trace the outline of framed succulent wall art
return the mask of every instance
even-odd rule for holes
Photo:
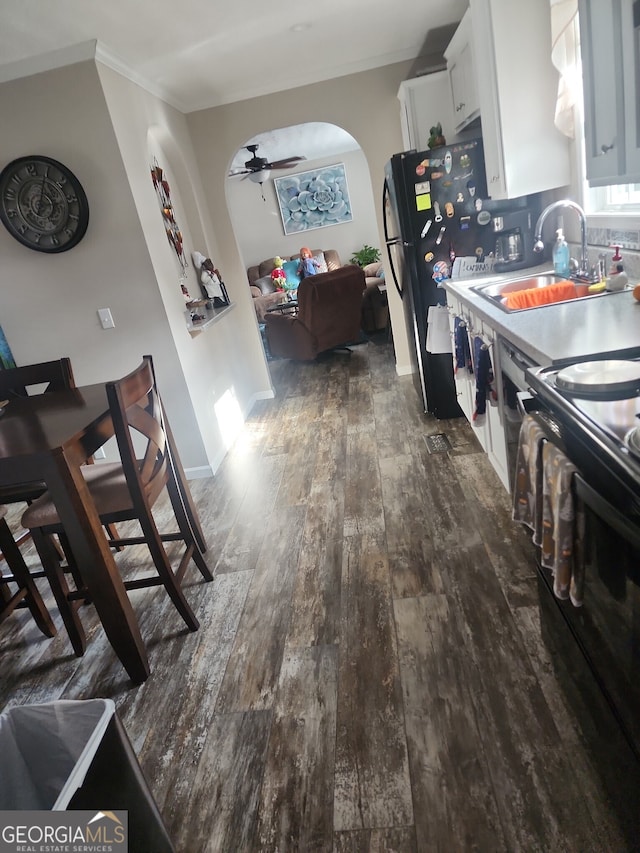
[[[274,179],[275,188],[282,219],[285,236],[313,229],[349,222],[353,219],[347,184],[344,164],[336,164],[296,174]]]
[[[187,262],[184,250],[182,233],[177,222],[171,196],[170,187],[163,170],[155,159],[151,168],[152,181],[159,199],[160,207],[167,238],[175,252],[182,269],[182,276],[185,277],[187,272]]]

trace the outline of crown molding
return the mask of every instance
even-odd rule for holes
[[[93,60],[105,65],[181,112],[187,112],[186,105],[178,101],[159,86],[154,85],[134,71],[95,39],[37,55],[0,66],[0,83],[4,83],[86,61]]]
[[[413,50],[406,50],[363,61],[346,62],[339,66],[333,66],[328,74],[326,67],[322,73],[297,74],[295,81],[287,79],[275,86],[258,86],[232,92],[222,97],[212,97],[198,102],[180,99],[135,71],[116,55],[103,46],[99,41],[94,39],[6,64],[0,66],[0,84],[89,60],[99,62],[184,114],[246,100],[321,82],[332,79],[415,58]]]
[[[188,112],[187,106],[170,94],[160,86],[154,84],[133,70],[128,66],[117,56],[109,51],[98,42],[96,44],[95,60],[99,62],[142,88],[149,93],[183,113]]]
[[[8,82],[14,80],[89,60],[95,58],[97,40],[90,40],[53,51],[29,57],[0,66],[0,83]]]

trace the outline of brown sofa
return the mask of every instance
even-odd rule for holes
[[[271,279],[271,273],[275,267],[275,257],[263,260],[260,264],[249,267],[247,271],[248,280],[254,302],[258,323],[264,323],[265,316],[269,309],[279,304],[283,304],[288,301],[287,294],[276,289]],[[328,271],[332,271],[341,267],[340,259],[336,250],[322,250],[314,249],[312,253],[316,254],[322,251],[326,260]],[[300,254],[290,256],[282,256],[282,261],[299,260]]]
[[[365,289],[365,277],[362,269],[354,265],[348,265],[331,272],[317,274],[303,280],[298,289],[298,313],[294,316],[278,312],[267,313],[265,317],[267,342],[272,356],[302,360],[313,360],[322,352],[357,341],[360,336],[363,293]]]

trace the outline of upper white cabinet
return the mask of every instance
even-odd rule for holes
[[[454,114],[454,128],[459,131],[465,128],[479,117],[480,107],[476,84],[471,37],[471,13],[469,9],[464,16],[445,52],[447,63]]]
[[[637,101],[637,82],[640,65],[639,44],[640,20],[634,21],[634,7],[638,10],[638,4],[628,0],[580,0],[579,10],[584,86],[586,164],[588,182],[594,186],[621,183],[635,183],[640,181],[640,106]]]
[[[404,150],[415,149],[419,151],[427,150],[431,127],[441,123],[444,135],[448,142],[454,142],[454,122],[447,71],[440,71],[407,80],[401,83],[398,94],[401,105],[401,120]]]
[[[469,10],[463,21],[463,34],[468,36],[479,105],[489,195],[494,199],[513,198],[567,185],[570,181],[569,141],[555,127],[554,120],[558,81],[558,74],[551,61],[550,6],[541,0],[471,0]]]

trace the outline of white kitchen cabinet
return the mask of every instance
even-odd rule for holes
[[[418,151],[427,150],[430,133],[430,128],[440,123],[447,142],[455,141],[454,117],[447,72],[443,70],[404,81],[400,85],[398,95],[401,105],[401,127],[405,150],[414,149]]]
[[[588,181],[593,187],[619,183],[632,183],[640,181],[640,106],[637,101],[637,68],[640,64],[638,29],[634,27],[632,0],[579,0],[579,14],[584,84],[586,167]]]
[[[458,402],[480,445],[487,454],[492,465],[506,489],[509,490],[509,480],[506,438],[500,411],[501,399],[493,403],[487,400],[486,413],[473,420],[476,404],[476,382],[475,375],[464,368],[455,371],[455,318],[460,317],[467,325],[472,354],[474,359],[473,342],[477,336],[482,338],[484,344],[489,347],[494,375],[497,376],[496,355],[496,345],[497,336],[493,329],[475,315],[467,306],[463,304],[452,294],[448,292],[447,299],[449,308],[450,328],[454,358],[454,378]]]
[[[489,196],[494,199],[513,198],[567,185],[570,181],[569,142],[554,125],[558,75],[551,61],[550,7],[542,0],[470,0],[472,57],[478,96]]]
[[[449,293],[447,299],[449,307],[449,318],[454,368],[454,380],[458,404],[467,420],[471,423],[475,404],[475,376],[464,367],[456,368],[455,343],[456,317],[466,324],[468,323],[468,311],[464,311],[458,301]]]
[[[454,124],[456,131],[460,131],[479,118],[480,108],[475,78],[471,26],[471,11],[467,10],[444,54],[446,58],[454,113]]]

